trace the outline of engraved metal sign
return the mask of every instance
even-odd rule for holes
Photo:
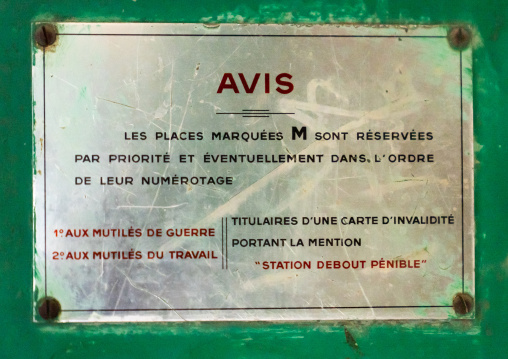
[[[34,105],[34,320],[39,321],[50,308],[60,322],[240,320],[440,319],[461,317],[451,306],[456,293],[474,294],[473,140],[471,48],[457,49],[450,45],[447,27],[410,28],[386,27],[263,25],[137,24],[56,23],[54,44],[34,45],[33,87]]]

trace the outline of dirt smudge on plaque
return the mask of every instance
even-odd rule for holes
[[[501,33],[505,28],[505,22],[503,18],[502,17],[498,17],[495,21],[495,25],[492,31],[490,36],[490,40],[495,41],[497,41]]]
[[[348,331],[346,327],[344,327],[344,332],[347,344],[356,352],[359,354],[361,354],[361,352],[358,344],[352,334]]]
[[[507,256],[504,261],[502,265],[502,266],[508,276],[508,256]]]

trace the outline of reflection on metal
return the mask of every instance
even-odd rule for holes
[[[325,319],[416,319],[471,318],[453,310],[455,293],[474,293],[474,256],[471,49],[458,51],[450,47],[446,27],[405,29],[342,26],[222,25],[212,28],[197,24],[65,24],[57,24],[58,40],[51,52],[34,46],[34,209],[36,215],[34,269],[35,300],[53,296],[61,305],[60,321],[304,320]]]

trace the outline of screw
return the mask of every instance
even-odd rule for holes
[[[467,48],[470,43],[472,38],[472,34],[469,28],[460,26],[461,27],[455,27],[450,30],[447,37],[449,42],[450,46],[455,49],[460,50]]]
[[[456,314],[460,315],[464,315],[470,312],[474,309],[474,300],[471,295],[470,295],[466,293],[459,293],[454,296],[453,301],[453,307]]]
[[[44,319],[50,321],[48,320],[53,320],[57,318],[60,314],[61,312],[61,306],[58,300],[54,298],[50,297],[46,297],[41,300],[38,309],[39,315]]]
[[[37,44],[43,47],[46,47],[51,45],[55,43],[57,36],[57,29],[54,25],[50,24],[43,24],[37,28],[35,32],[35,40]]]

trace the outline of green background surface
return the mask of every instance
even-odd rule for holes
[[[505,332],[508,328],[508,237],[506,233],[508,192],[507,169],[508,62],[507,0],[463,1],[422,0],[314,1],[248,1],[146,0],[126,1],[0,0],[0,50],[0,149],[1,153],[0,230],[0,358],[171,358],[175,357],[234,358],[248,357],[271,358],[296,357],[327,358],[508,358],[508,341]],[[221,323],[94,324],[32,324],[32,170],[31,25],[32,21],[112,21],[171,22],[319,23],[344,22],[414,24],[469,23],[475,27],[474,56],[474,98],[476,157],[475,178],[476,246],[476,319],[446,322],[391,321],[379,322]]]

